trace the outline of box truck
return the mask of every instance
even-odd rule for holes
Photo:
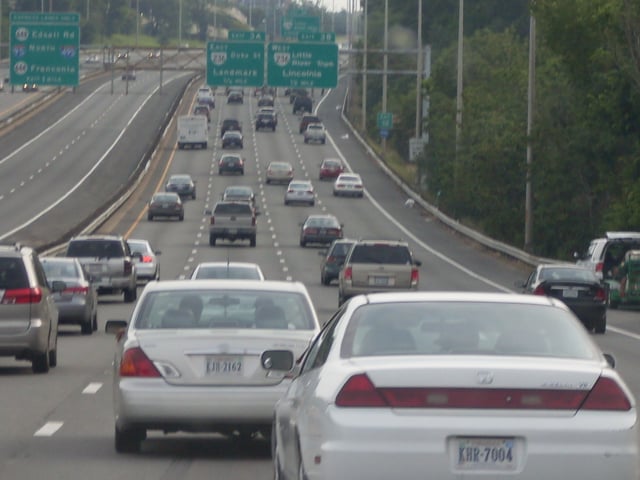
[[[177,123],[177,138],[178,148],[182,149],[188,146],[194,147],[196,146],[200,146],[205,149],[207,148],[208,138],[208,123],[206,117],[199,115],[191,115],[187,116],[179,116]]]

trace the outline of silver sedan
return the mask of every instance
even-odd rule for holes
[[[140,280],[160,280],[160,265],[158,257],[162,251],[153,249],[149,241],[142,239],[128,239],[127,242],[132,253],[136,267],[137,277]]]
[[[548,297],[486,293],[408,292],[375,294],[354,297],[324,327],[309,348],[286,395],[277,403],[272,441],[276,478],[333,479],[462,479],[565,480],[638,479],[638,423],[635,398],[613,367],[613,359],[604,355],[576,317],[562,302]]]
[[[221,280],[181,280],[149,283],[142,293],[129,321],[107,321],[107,332],[119,332],[114,367],[115,447],[117,452],[138,452],[149,429],[165,432],[218,432],[243,438],[251,438],[258,433],[269,438],[275,403],[286,390],[290,381],[286,374],[320,328],[309,294],[303,284],[295,282],[237,280],[232,282]]]
[[[311,206],[315,206],[315,191],[311,181],[305,180],[292,180],[288,186],[284,196],[284,204],[287,205],[295,203],[303,203]]]

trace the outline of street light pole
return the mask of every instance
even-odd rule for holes
[[[367,79],[368,57],[368,0],[364,0],[364,27],[363,36],[364,34],[363,45],[364,49],[363,56],[363,67],[362,90],[362,112],[361,129],[364,135],[366,132],[367,108]]]
[[[182,0],[179,0],[179,8],[178,29],[178,50],[180,50],[182,45]]]
[[[136,0],[136,44],[135,42],[136,48],[137,48],[139,44],[139,35],[140,15],[139,4],[139,0]]]
[[[526,163],[526,181],[525,204],[525,227],[524,250],[531,253],[533,243],[533,193],[531,176],[532,176],[533,153],[532,148],[532,136],[534,117],[535,87],[536,53],[536,26],[535,17],[531,13],[530,18],[529,47],[529,65],[527,109],[527,140]]]

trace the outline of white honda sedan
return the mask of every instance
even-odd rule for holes
[[[343,173],[338,176],[334,183],[333,190],[333,196],[349,196],[364,197],[364,188],[362,180],[359,174],[351,173]]]
[[[577,318],[562,302],[546,297],[484,293],[405,292],[355,296],[331,318],[309,348],[286,395],[277,403],[272,438],[275,477],[288,479],[447,480],[475,479],[562,480],[638,479],[638,439],[636,403],[628,387],[613,368],[613,358],[602,353]]]
[[[290,382],[286,375],[293,365],[293,360],[301,355],[319,329],[319,323],[309,295],[304,285],[296,282],[249,280],[180,280],[148,283],[142,293],[129,322],[113,320],[107,322],[106,330],[117,334],[117,346],[114,365],[115,448],[117,452],[138,452],[149,430],[165,432],[217,432],[249,439],[259,433],[269,439],[275,403],[285,392]]]

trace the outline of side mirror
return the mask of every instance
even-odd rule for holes
[[[55,280],[51,282],[51,291],[55,293],[59,293],[63,291],[66,287],[66,283],[63,281],[57,280]]]
[[[610,366],[611,368],[615,368],[615,359],[613,355],[608,353],[604,353],[604,356],[607,362]]]
[[[266,370],[288,372],[293,368],[294,362],[294,357],[293,352],[286,350],[266,350],[261,356],[261,365]]]
[[[118,339],[123,335],[129,323],[125,320],[108,320],[105,325],[105,333],[112,334],[116,334],[118,337]]]

